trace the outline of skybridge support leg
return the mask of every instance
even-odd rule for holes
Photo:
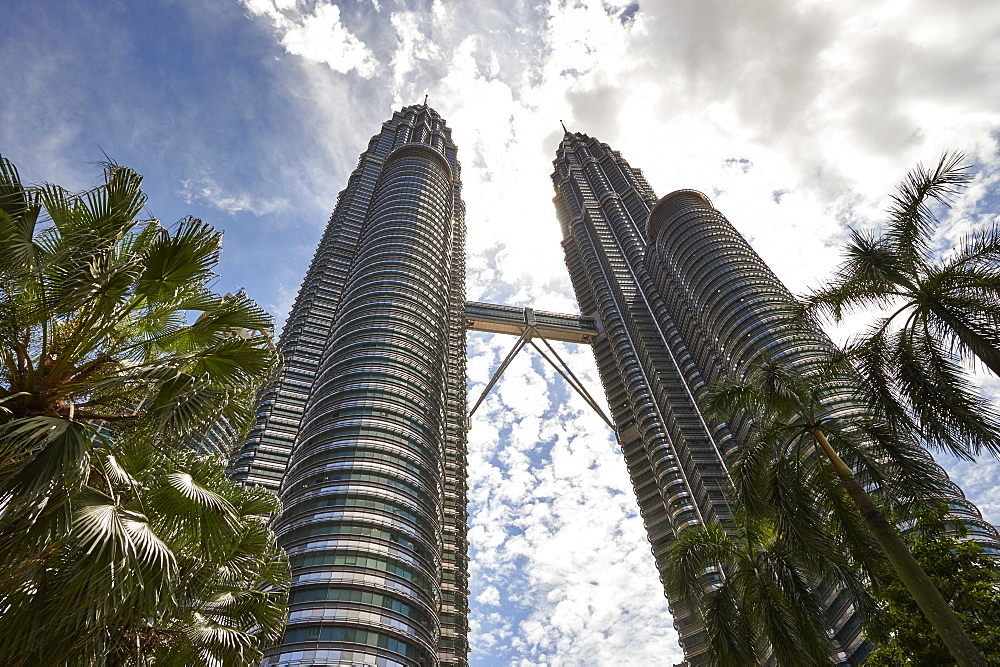
[[[585,401],[612,430],[614,430],[614,425],[591,395],[565,362],[546,339],[540,335],[538,336],[545,344],[559,363],[557,363],[548,357],[543,350],[536,345],[532,339],[528,341],[541,357],[547,361]]]
[[[466,430],[471,429],[471,420],[473,415],[489,393],[500,377],[518,353],[530,339],[532,328],[526,328],[506,357],[494,373],[482,394],[468,414]]]
[[[608,426],[614,430],[614,425],[582,383],[558,354],[548,340],[541,336],[528,319],[529,323],[507,356],[494,373],[483,393],[468,414],[467,430],[471,428],[471,418],[475,412],[495,385],[502,374],[525,345],[530,344],[544,360],[550,364],[560,375],[585,401],[591,409],[595,411]],[[536,337],[542,340],[555,359],[550,358],[543,349],[533,342]]]

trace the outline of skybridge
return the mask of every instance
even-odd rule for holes
[[[596,319],[579,315],[560,314],[520,307],[476,302],[467,302],[465,306],[466,322],[467,328],[471,330],[520,336],[527,327],[533,327],[537,335],[551,341],[591,344],[601,333]]]
[[[528,344],[563,377],[566,381],[613,430],[613,423],[551,344],[550,341],[591,344],[601,335],[601,327],[596,319],[579,315],[561,314],[535,310],[530,307],[519,307],[468,301],[465,305],[466,326],[469,330],[518,336],[517,342],[494,373],[482,394],[468,414],[467,429],[471,429],[471,418],[514,358]],[[541,341],[545,349],[535,343],[536,338]]]

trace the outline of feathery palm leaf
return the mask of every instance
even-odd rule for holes
[[[810,584],[835,571],[827,565],[814,571],[778,539],[778,532],[759,521],[749,521],[742,515],[737,517],[734,530],[730,535],[717,523],[683,529],[669,548],[666,586],[670,592],[680,595],[702,614],[714,657],[719,665],[761,664],[765,658],[763,651],[769,646],[777,665],[811,665],[831,663],[832,645],[826,633],[827,622],[821,600]]]
[[[915,267],[923,261],[930,249],[930,238],[937,221],[932,204],[949,205],[971,180],[969,167],[963,164],[965,156],[958,152],[943,154],[934,168],[930,169],[919,163],[904,179],[893,196],[885,236],[898,256],[911,267]]]
[[[813,292],[806,301],[813,312],[840,321],[847,313],[874,308],[885,308],[892,314],[876,321],[866,333],[849,343],[848,354],[862,376],[858,397],[875,415],[898,428],[918,431],[927,446],[943,449],[965,459],[979,455],[983,449],[1000,458],[1000,417],[964,376],[961,361],[977,361],[1000,375],[1000,226],[994,223],[965,237],[947,254],[935,253],[934,237],[939,225],[936,209],[947,208],[972,178],[961,154],[945,153],[932,169],[919,165],[907,175],[894,197],[882,232],[854,231],[844,250],[844,260],[829,284]]]
[[[874,540],[953,654],[965,664],[985,664],[953,612],[871,498],[875,495],[887,508],[904,510],[918,502],[942,497],[945,481],[918,442],[908,432],[888,428],[853,400],[852,377],[838,368],[832,372],[783,366],[764,356],[764,361],[751,367],[743,379],[726,381],[709,392],[706,403],[719,419],[726,419],[735,412],[751,418],[752,426],[747,444],[738,453],[734,468],[735,498],[741,502],[757,491],[760,497],[742,507],[751,520],[772,521],[791,555],[808,554],[814,547],[817,526],[831,529],[850,561],[871,577],[878,563],[871,547]],[[773,584],[759,581],[756,599],[765,614],[761,622],[780,663],[779,646],[792,646],[797,635],[786,624],[805,629],[811,623],[807,617],[782,614],[782,599],[792,599],[799,589],[794,578],[784,581],[783,598],[769,597]],[[850,591],[860,595],[864,588],[851,583]],[[814,567],[816,561],[807,557],[799,562]],[[824,576],[843,576],[841,568]],[[867,611],[872,605],[862,603],[859,608]]]

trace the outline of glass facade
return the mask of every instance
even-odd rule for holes
[[[257,425],[229,469],[235,478],[279,491],[285,508],[275,524],[279,542],[288,552],[292,568],[289,620],[283,642],[267,651],[263,665],[467,665],[467,596],[464,265],[464,206],[455,146],[443,119],[423,104],[398,111],[373,138],[341,195],[279,342],[286,364],[280,379],[261,396]]]
[[[658,199],[638,169],[633,169],[618,153],[586,135],[567,133],[558,149],[553,177],[556,193],[554,201],[562,232],[567,264],[581,310],[601,322],[604,334],[592,347],[657,566],[662,574],[666,550],[676,533],[685,527],[717,519],[724,524],[731,519],[724,494],[726,471],[720,436],[703,417],[696,401],[700,378],[690,372],[693,355],[701,351],[688,347],[687,340],[708,338],[683,328],[674,320],[645,260],[648,242],[646,222]],[[702,626],[680,600],[668,600],[687,660],[693,665],[707,662],[707,647]]]
[[[278,343],[285,363],[280,377],[260,396],[255,427],[231,459],[230,476],[280,493],[285,508],[275,527],[292,565],[289,620],[282,642],[266,651],[265,667],[302,667],[306,665],[467,666],[468,604],[465,328],[509,333],[521,331],[530,310],[464,302],[465,227],[459,164],[449,128],[434,110],[419,104],[398,111],[371,140],[340,196]],[[714,520],[728,524],[726,453],[740,444],[742,424],[715,424],[698,408],[705,389],[725,374],[739,374],[763,348],[793,364],[811,364],[831,343],[820,333],[793,336],[774,321],[792,296],[724,217],[699,193],[683,189],[659,200],[642,175],[613,150],[584,134],[565,134],[552,175],[567,264],[584,317],[531,312],[531,321],[556,339],[591,343],[656,563],[662,574],[666,549],[681,528]],[[838,591],[824,589],[830,606],[831,628],[848,662],[856,662],[866,653],[850,601]],[[708,663],[706,635],[698,617],[679,600],[668,600],[689,665]],[[954,513],[986,546],[997,547],[997,533],[952,484]],[[706,582],[723,576],[706,571]]]
[[[724,524],[729,517],[723,494],[726,453],[740,445],[744,423],[718,424],[701,413],[698,404],[709,387],[725,375],[739,376],[767,350],[772,357],[792,367],[807,368],[833,345],[821,331],[797,332],[777,322],[794,298],[743,238],[703,194],[689,190],[676,191],[658,200],[641,175],[606,145],[582,134],[565,134],[555,162],[556,207],[563,233],[567,262],[583,313],[599,317],[608,339],[594,343],[595,353],[658,567],[663,568],[661,555],[675,533],[687,525],[715,518]],[[844,662],[858,665],[871,648],[861,639],[858,618],[843,592],[825,589],[833,633]],[[999,545],[996,531],[938,467],[955,518],[969,527],[969,535],[991,549]],[[709,662],[702,625],[678,600],[669,600],[687,660],[692,666]],[[852,390],[847,386],[833,398],[845,416],[860,408],[847,399]],[[719,575],[708,571],[707,580]]]

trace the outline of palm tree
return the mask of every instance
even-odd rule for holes
[[[192,455],[192,445],[220,418],[238,432],[250,426],[254,391],[276,370],[277,356],[270,341],[271,318],[244,294],[220,296],[210,290],[222,236],[194,217],[182,220],[171,233],[155,220],[138,220],[145,203],[140,176],[128,168],[106,163],[103,184],[79,195],[50,184],[25,188],[12,164],[0,156],[0,655],[4,664],[50,664],[104,660],[133,663],[178,651],[201,652],[204,664],[239,664],[257,654],[255,633],[269,639],[279,637],[288,567],[263,519],[278,509],[273,499],[225,480],[221,461]]]
[[[767,647],[778,666],[831,664],[833,647],[827,632],[829,624],[821,598],[812,584],[821,579],[830,584],[838,584],[852,593],[857,605],[868,611],[873,607],[867,590],[846,560],[828,550],[823,558],[798,553],[781,539],[775,527],[767,521],[749,520],[743,515],[728,534],[718,522],[684,529],[668,549],[666,586],[669,592],[680,596],[702,613],[715,662],[723,667],[740,667],[764,662]]]
[[[734,503],[752,515],[772,518],[781,534],[794,545],[802,545],[798,553],[817,552],[814,538],[822,532],[816,528],[826,521],[839,533],[835,540],[849,549],[856,562],[865,563],[864,539],[874,539],[896,573],[960,665],[986,665],[958,619],[874,501],[868,489],[887,507],[905,508],[941,494],[940,479],[934,466],[918,443],[886,427],[883,421],[869,416],[851,402],[852,390],[837,368],[788,368],[767,358],[751,367],[744,378],[724,381],[711,390],[707,398],[707,409],[721,418],[737,415],[751,418],[751,433],[733,465]],[[857,528],[859,518],[869,535],[860,534]]]
[[[991,665],[1000,664],[1000,574],[996,569],[996,560],[976,540],[969,540],[965,525],[949,518],[947,505],[941,502],[925,508],[915,517],[907,535],[911,551],[961,618],[968,632]],[[877,595],[884,609],[885,629],[866,628],[866,634],[880,645],[867,657],[865,664],[874,667],[898,667],[902,665],[945,665],[954,664],[946,647],[935,635],[920,611],[897,580],[886,578]]]
[[[21,559],[24,566],[3,590],[7,610],[0,618],[0,662],[13,665],[80,663],[145,664],[149,661],[165,664],[249,665],[261,659],[257,636],[271,641],[280,637],[284,625],[288,575],[287,557],[277,546],[266,520],[281,508],[275,496],[261,489],[237,486],[224,478],[224,459],[150,449],[141,443],[127,442],[128,435],[115,443],[121,458],[103,449],[94,450],[95,468],[103,474],[96,485],[73,497],[74,519],[64,534],[49,546],[53,553]]]
[[[899,429],[916,427],[926,443],[968,459],[985,449],[1000,457],[1000,423],[996,410],[976,393],[962,369],[961,361],[978,361],[995,374],[1000,375],[1000,227],[995,223],[971,234],[943,254],[936,239],[939,224],[933,207],[947,207],[972,179],[961,154],[944,154],[932,170],[919,164],[899,186],[882,233],[854,230],[845,249],[846,258],[830,283],[807,297],[807,304],[814,312],[839,322],[847,313],[876,308],[890,311],[848,346],[848,355],[854,359],[864,381],[861,390],[868,407]]]

